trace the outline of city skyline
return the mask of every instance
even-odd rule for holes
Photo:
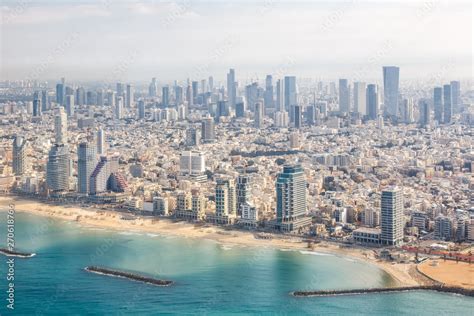
[[[290,4],[278,1],[261,1],[252,6],[189,1],[165,3],[161,2],[133,2],[125,1],[117,3],[85,1],[78,3],[61,3],[49,1],[39,4],[4,1],[2,11],[2,80],[49,79],[66,75],[72,80],[101,80],[105,77],[111,81],[126,80],[145,80],[156,76],[161,81],[190,78],[199,80],[212,74],[223,81],[229,68],[237,69],[237,78],[258,78],[263,81],[265,74],[290,73],[298,77],[310,78],[346,78],[357,81],[379,78],[379,68],[383,65],[397,65],[405,70],[402,75],[404,79],[428,79],[441,72],[443,77],[470,78],[472,42],[470,23],[470,3],[461,1],[454,6],[444,2],[378,3],[359,1],[346,1]]]

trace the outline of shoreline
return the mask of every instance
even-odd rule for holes
[[[284,251],[305,251],[309,253],[320,253],[348,258],[352,258],[372,264],[390,275],[394,282],[394,287],[424,285],[431,282],[417,271],[414,263],[404,264],[398,263],[394,264],[376,259],[373,253],[373,249],[365,248],[359,246],[345,247],[326,242],[315,244],[313,248],[308,248],[307,244],[298,237],[290,238],[273,234],[273,239],[263,239],[255,238],[254,233],[236,230],[226,230],[218,226],[199,226],[183,221],[175,222],[170,219],[157,219],[138,217],[134,219],[121,219],[124,214],[114,211],[82,208],[78,206],[67,205],[61,206],[48,204],[40,201],[14,196],[9,197],[1,196],[0,201],[0,208],[14,202],[16,211],[78,223],[82,225],[122,232],[133,232],[153,233],[168,236],[173,236],[196,239],[204,239],[211,240],[225,246],[267,247]]]

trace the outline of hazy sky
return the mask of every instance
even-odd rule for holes
[[[1,5],[2,16],[0,41],[1,51],[1,79],[51,79],[65,76],[69,79],[126,80],[148,80],[153,76],[162,81],[187,78],[200,79],[213,75],[218,79],[223,79],[228,68],[234,67],[238,78],[263,78],[264,74],[271,73],[278,77],[285,74],[328,79],[341,77],[366,80],[381,77],[381,65],[400,65],[402,78],[427,78],[435,76],[450,79],[472,77],[472,5],[470,1],[389,1],[276,1],[196,1],[188,0],[171,2],[153,1],[116,1],[110,0],[88,1],[2,1]]]

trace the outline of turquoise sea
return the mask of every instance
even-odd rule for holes
[[[206,240],[199,240],[132,232],[116,232],[81,226],[75,223],[35,216],[30,214],[17,212],[15,222],[15,237],[17,250],[38,253],[31,259],[15,259],[15,311],[7,309],[7,270],[6,257],[1,256],[0,271],[0,315],[7,315],[356,315],[472,315],[474,308],[474,299],[456,295],[421,291],[417,292],[312,298],[296,298],[289,295],[290,291],[305,289],[325,289],[388,286],[394,283],[390,276],[376,267],[361,261],[332,255],[263,248],[230,247]],[[82,269],[90,264],[139,272],[175,281],[172,287],[157,287],[123,279],[91,274]],[[0,212],[0,246],[6,247],[6,212]]]

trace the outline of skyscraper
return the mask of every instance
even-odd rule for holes
[[[420,100],[419,102],[420,120],[419,119],[420,126],[425,127],[430,125],[431,121],[431,113],[429,103],[425,100]]]
[[[284,85],[284,81],[280,79],[278,79],[276,85],[276,105],[277,111],[282,112],[286,111],[285,106],[285,95],[284,90],[285,92]]]
[[[55,143],[58,144],[67,144],[67,115],[63,107],[60,107],[55,110],[57,111],[55,117],[54,123],[55,137]]]
[[[117,96],[115,104],[115,117],[118,121],[119,120],[123,118],[123,97],[121,96]]]
[[[167,86],[163,86],[162,89],[162,106],[165,108],[169,107],[169,87]]]
[[[12,152],[13,158],[13,162],[12,166],[13,172],[16,176],[19,176],[24,174],[26,170],[26,158],[27,160],[26,151],[26,140],[21,136],[16,136],[13,140],[13,148]]]
[[[434,115],[435,120],[439,123],[443,123],[443,111],[444,113],[443,104],[443,89],[440,87],[435,87],[433,91],[433,95]]]
[[[447,84],[443,86],[443,98],[444,102],[443,115],[444,113],[443,121],[446,125],[447,124],[451,123],[453,110],[452,108],[452,104],[451,85]]]
[[[100,155],[104,155],[106,154],[105,141],[105,133],[103,129],[101,128],[99,128],[97,132],[97,154]]]
[[[218,179],[216,182],[216,188],[215,192],[216,196],[215,201],[216,199],[216,216],[220,217],[227,216],[236,216],[236,209],[237,205],[235,184],[233,179]]]
[[[354,85],[354,111],[361,114],[363,116],[368,114],[367,112],[367,108],[366,87],[366,83],[364,82],[355,82]]]
[[[235,70],[234,69],[230,69],[228,74],[227,75],[227,94],[230,108],[233,109],[235,108],[237,91],[236,90],[235,74]]]
[[[198,81],[192,81],[192,94],[193,104],[199,104],[197,99],[198,95]]]
[[[144,100],[141,100],[141,98],[138,102],[138,119],[145,119],[146,113],[145,104]]]
[[[396,117],[398,116],[398,106],[399,84],[399,67],[391,66],[383,67],[384,94],[384,105],[385,111],[388,115]]]
[[[49,152],[47,166],[46,181],[49,189],[53,191],[65,191],[69,190],[70,159],[69,149],[67,145],[63,144],[54,144]]]
[[[382,191],[381,200],[381,243],[384,245],[397,245],[402,244],[404,235],[403,194],[402,190],[397,187],[391,187]]]
[[[75,104],[74,99],[74,95],[67,95],[66,98],[66,108],[67,116],[70,117],[74,116],[74,110]]]
[[[273,88],[272,77],[271,75],[267,75],[266,78],[265,83],[266,81],[265,88],[264,99],[264,103],[266,108],[272,108],[274,107]]]
[[[349,113],[350,111],[350,95],[349,91],[348,80],[346,79],[339,79],[339,112],[342,113]]]
[[[298,129],[302,127],[302,107],[299,105],[295,105],[293,106],[294,120],[294,124],[295,128],[299,128]]]
[[[36,97],[33,101],[33,117],[37,117],[41,116],[42,107],[41,104],[41,99],[37,98]]]
[[[42,110],[43,112],[49,110],[49,97],[47,89],[42,91],[41,100]]]
[[[157,88],[156,79],[157,78],[153,77],[151,82],[149,86],[149,94],[148,92],[149,97],[156,97],[157,93]]]
[[[66,89],[65,84],[65,79],[63,78],[62,77],[61,82],[56,85],[56,103],[61,104],[59,105],[64,105],[65,89]]]
[[[411,98],[407,98],[409,99],[403,99],[403,102],[401,110],[401,117],[404,123],[408,124],[412,123],[414,119],[413,106],[413,99]]]
[[[378,118],[379,112],[379,104],[378,89],[377,85],[373,84],[368,84],[367,87],[366,99],[367,105],[367,113],[368,117],[370,120],[374,120]]]
[[[297,103],[296,79],[296,77],[294,76],[285,76],[284,81],[284,102],[285,110],[289,112],[291,105],[296,105]],[[290,121],[291,119],[291,113],[290,115]]]
[[[238,215],[242,215],[242,211],[241,207],[246,203],[250,202],[251,191],[249,190],[251,189],[250,184],[250,177],[247,175],[239,175],[237,179],[236,189],[237,201],[237,209]]]
[[[96,144],[92,144],[89,142],[84,142],[79,144],[78,149],[78,192],[84,194],[90,193],[90,177],[96,166],[97,162],[97,148]]]
[[[264,108],[263,101],[262,99],[258,99],[260,100],[255,104],[254,123],[254,127],[257,128],[261,128],[263,127],[264,115]]]
[[[451,97],[452,103],[453,113],[459,113],[460,111],[461,104],[460,87],[460,82],[458,81],[452,81],[450,82],[451,90]]]
[[[298,220],[306,215],[306,182],[303,170],[300,165],[288,165],[283,167],[283,172],[279,174],[276,182],[277,218],[277,222],[282,230],[291,231],[298,228]]]
[[[126,107],[129,108],[133,107],[134,101],[134,89],[133,85],[129,84],[127,84],[126,89]]]

